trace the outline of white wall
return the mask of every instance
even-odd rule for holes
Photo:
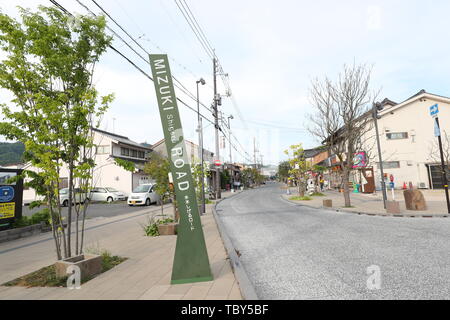
[[[400,168],[384,169],[384,173],[393,174],[395,179],[396,188],[401,188],[404,182],[409,183],[411,181],[416,188],[419,183],[425,183],[426,187],[429,188],[428,172],[425,164],[435,163],[430,156],[430,146],[438,140],[434,135],[434,123],[429,113],[429,107],[438,103],[440,111],[439,117],[441,126],[441,131],[446,130],[450,133],[450,104],[448,100],[434,97],[435,96],[425,95],[424,99],[416,100],[400,108],[392,107],[381,113],[382,117],[378,122],[383,160],[383,162],[400,161]],[[371,165],[374,167],[376,176],[376,183],[379,188],[380,175],[380,171],[376,165],[379,162],[377,148],[375,142],[375,128],[366,136],[368,141],[366,144],[371,150],[373,157]],[[408,139],[392,140],[387,140],[388,129],[390,133],[404,132],[408,132]]]

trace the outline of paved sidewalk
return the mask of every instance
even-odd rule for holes
[[[351,193],[351,200],[352,208],[345,208],[344,198],[342,193],[334,191],[324,191],[325,196],[321,197],[314,196],[312,201],[293,201],[288,199],[299,194],[296,188],[290,188],[291,195],[284,194],[282,197],[287,200],[307,206],[315,208],[323,208],[323,199],[331,199],[333,204],[333,210],[363,214],[389,216],[393,216],[392,214],[387,214],[385,209],[384,209],[381,192],[377,192],[376,194],[361,194]],[[424,190],[422,191],[426,200],[428,209],[425,211],[411,211],[406,209],[402,190],[395,190],[395,200],[399,202],[401,214],[394,216],[417,217],[448,217],[445,195],[442,190]],[[390,190],[388,193],[388,200],[393,200]]]
[[[88,220],[86,235],[86,248],[95,248],[106,249],[114,255],[128,257],[127,261],[86,283],[78,290],[69,290],[65,288],[32,288],[0,286],[0,299],[49,300],[81,299],[94,300],[113,300],[117,299],[130,300],[162,299],[167,300],[191,299],[196,300],[238,300],[242,299],[239,287],[235,278],[212,213],[212,205],[207,205],[207,214],[201,217],[214,281],[191,284],[170,285],[171,272],[176,241],[176,236],[145,237],[140,224],[146,223],[149,215],[159,214],[161,208],[155,207],[135,213],[108,218]],[[50,234],[5,243],[0,245],[0,284],[50,265],[55,262],[54,244]],[[165,212],[171,215],[172,209],[169,205]],[[224,192],[223,197],[228,197],[231,193]]]

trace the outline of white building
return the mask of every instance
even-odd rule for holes
[[[95,160],[96,165],[94,169],[93,182],[93,187],[111,187],[128,194],[137,186],[141,184],[151,182],[148,176],[144,174],[143,169],[149,154],[153,150],[147,145],[143,145],[133,141],[127,137],[97,129],[92,129],[94,133],[94,143],[97,149]],[[115,162],[116,158],[127,160],[133,162],[136,168],[135,172],[130,172],[119,166]],[[24,189],[24,203],[29,203],[39,198],[33,189]],[[62,168],[60,175],[61,177],[60,188],[64,188],[68,186],[68,172],[67,168]],[[16,168],[36,171],[37,169],[31,167],[31,164],[20,164],[6,167],[7,168]]]
[[[450,135],[450,98],[428,93],[424,90],[398,104],[387,99],[383,101],[384,109],[378,114],[382,117],[378,120],[379,133],[381,144],[384,172],[388,179],[393,174],[396,188],[402,188],[403,184],[411,182],[415,188],[428,188],[435,189],[442,188],[442,177],[440,167],[439,155],[437,147],[437,138],[435,134],[434,122],[430,114],[430,107],[438,103],[439,110],[439,118],[442,137],[444,143],[444,132]],[[367,136],[367,146],[370,150],[371,160],[375,173],[375,182],[378,189],[380,186],[380,175],[378,155],[375,140],[375,130],[373,127]],[[435,151],[432,153],[433,145]]]
[[[216,174],[214,165],[213,160],[214,162],[214,153],[203,148],[203,156],[205,165],[209,167],[211,171],[208,180],[205,184],[206,184],[213,189],[215,189],[215,174]],[[199,146],[191,141],[185,140],[186,150],[188,160],[191,164],[196,163],[200,163],[200,159],[201,155]],[[152,150],[157,153],[166,158],[168,157],[165,139],[163,139],[152,145]]]
[[[187,156],[190,163],[199,163],[201,155],[199,146],[191,141],[185,140],[186,150]],[[165,142],[165,139],[163,139],[152,145],[152,151],[156,152],[162,156],[167,158],[167,150]],[[203,157],[205,162],[212,165],[214,158],[214,153],[203,148]]]

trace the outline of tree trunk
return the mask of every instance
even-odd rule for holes
[[[71,223],[72,213],[73,191],[73,157],[72,152],[70,156],[71,158],[69,164],[69,196],[68,205],[67,230],[67,253],[68,257],[72,257],[71,250]],[[75,201],[76,203],[76,198]]]
[[[343,187],[344,193],[345,207],[350,207],[351,205],[350,193],[349,186],[349,169],[346,167],[344,167],[343,170]]]
[[[51,218],[52,235],[54,239],[55,243],[55,247],[57,256],[57,260],[61,260],[62,259],[60,242],[59,239],[57,235],[57,225],[56,225],[54,217],[55,217],[54,209],[52,203],[52,199],[49,192],[48,191],[47,196],[49,203],[50,216]]]

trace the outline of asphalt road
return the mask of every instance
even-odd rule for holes
[[[105,203],[93,203],[89,205],[88,218],[109,217],[126,214],[141,210],[147,207],[139,206],[134,206],[132,207],[128,206],[126,201],[121,201],[121,202],[109,204]],[[27,206],[23,206],[22,213],[23,216],[30,216],[34,213],[40,211],[44,207],[36,208],[32,210]],[[62,213],[66,217],[68,208],[64,206]],[[158,207],[154,204],[149,207],[152,208]]]
[[[241,254],[240,258],[259,297],[263,299],[450,299],[450,219],[442,218],[410,218],[376,217],[314,209],[288,202],[280,198],[283,192],[278,184],[269,184],[260,188],[244,192],[223,201],[217,207],[219,216],[235,248]]]

